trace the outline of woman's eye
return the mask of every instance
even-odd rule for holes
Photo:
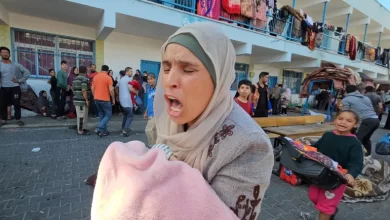
[[[168,68],[164,68],[164,70],[163,68],[164,72],[169,72],[171,70]]]
[[[186,69],[182,70],[186,73],[190,73],[194,72],[194,70]]]

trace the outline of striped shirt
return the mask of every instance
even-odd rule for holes
[[[73,101],[75,106],[83,106],[86,104],[85,100],[83,96],[82,90],[86,90],[87,92],[87,97],[89,97],[91,93],[89,79],[84,75],[79,74],[74,80],[72,84],[72,86],[74,94]]]

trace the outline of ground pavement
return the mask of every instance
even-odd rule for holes
[[[90,219],[90,210],[93,190],[83,182],[88,176],[96,172],[100,159],[108,145],[114,141],[125,141],[136,140],[147,141],[143,131],[146,123],[142,118],[137,117],[133,124],[134,131],[132,135],[126,138],[119,135],[120,118],[115,116],[108,128],[113,132],[110,136],[102,138],[95,135],[85,136],[77,136],[75,130],[71,130],[66,126],[75,124],[74,119],[66,122],[58,122],[46,118],[34,117],[25,119],[26,128],[17,128],[12,124],[0,129],[0,220],[69,220]],[[259,219],[264,220],[299,220],[300,211],[313,212],[313,207],[307,196],[307,186],[293,187],[279,180],[276,176],[272,175],[271,184],[263,201],[261,213]],[[390,206],[390,200],[378,203],[364,204],[341,204],[340,209],[340,215],[336,220],[361,220],[366,219],[385,220]],[[374,142],[387,131],[378,130],[373,137]],[[37,147],[41,148],[39,152],[30,151]],[[91,124],[96,124],[97,120],[91,120]]]

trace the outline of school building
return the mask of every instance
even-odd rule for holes
[[[388,52],[384,49],[390,47],[390,12],[375,0],[278,0],[276,5],[274,1],[258,0],[253,16],[241,10],[241,14],[228,13],[221,0],[94,0],[1,0],[0,5],[0,46],[8,46],[11,50],[12,60],[20,63],[32,72],[28,83],[36,90],[49,89],[47,82],[49,68],[59,70],[61,60],[68,60],[69,68],[96,63],[99,69],[102,64],[107,64],[116,74],[127,66],[144,71],[159,73],[161,55],[160,48],[167,38],[183,25],[195,22],[211,22],[219,25],[232,41],[237,52],[236,73],[236,82],[231,86],[234,92],[239,80],[247,78],[256,83],[261,70],[271,74],[269,84],[282,83],[296,94],[304,77],[323,63],[330,62],[340,67],[348,67],[358,72],[362,72],[373,78],[389,79],[389,60],[381,55]],[[302,43],[305,37],[299,16],[293,13],[286,17],[279,11],[286,5],[302,13],[309,24],[315,22],[325,24],[323,34],[313,49]],[[355,59],[351,59],[345,52],[347,34],[354,36],[361,46]],[[300,101],[295,94],[293,101],[298,105]],[[372,58],[373,51],[379,55]]]

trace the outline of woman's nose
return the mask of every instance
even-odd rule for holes
[[[180,73],[176,68],[172,68],[169,73],[167,77],[166,83],[168,84],[165,84],[171,88],[177,88],[179,84],[180,77]]]

